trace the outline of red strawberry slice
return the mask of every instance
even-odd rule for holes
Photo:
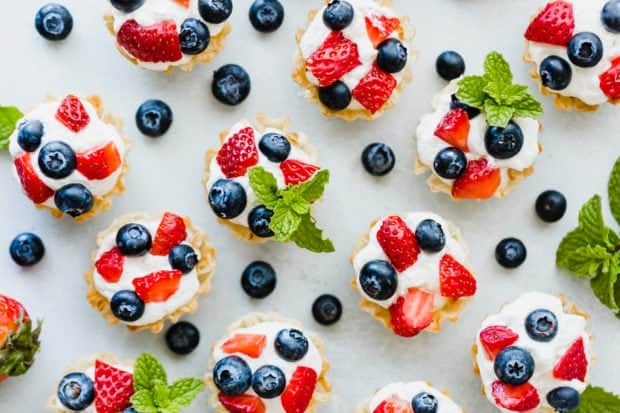
[[[501,350],[515,343],[518,339],[519,335],[506,326],[489,326],[482,330],[479,335],[480,341],[486,353],[489,360],[494,360]]]
[[[61,103],[56,112],[56,119],[73,132],[77,133],[86,127],[90,121],[90,117],[80,99],[73,95],[68,95]]]
[[[375,48],[382,42],[388,38],[396,30],[400,27],[400,19],[393,17],[372,15],[365,18],[365,23],[368,36]]]
[[[304,413],[310,404],[311,402],[318,379],[317,374],[313,369],[307,367],[299,366],[294,372],[289,382],[281,396],[281,403],[286,413]]]
[[[249,334],[236,334],[222,345],[222,349],[226,354],[241,353],[253,358],[258,358],[262,353],[267,343],[267,339],[265,335]]]
[[[600,88],[608,98],[613,99],[620,99],[620,58],[617,58],[612,61],[612,66],[608,70],[601,74],[599,78],[600,82]]]
[[[240,130],[227,139],[217,154],[217,161],[222,171],[227,178],[232,178],[246,175],[247,169],[257,164],[259,160],[259,156],[254,137],[254,129],[248,126]]]
[[[283,174],[286,185],[296,185],[310,179],[320,168],[317,166],[292,159],[288,159],[280,163],[280,168]]]
[[[121,165],[122,161],[120,154],[116,146],[113,142],[109,142],[109,143],[101,147],[82,153],[77,153],[77,170],[83,175],[90,180],[101,180],[106,178],[113,174]]]
[[[151,250],[151,255],[162,256],[167,256],[172,248],[182,242],[187,238],[187,234],[185,222],[183,218],[177,215],[167,212],[163,216],[157,229]]]
[[[107,282],[112,283],[118,282],[123,272],[124,257],[118,248],[116,246],[102,254],[95,264],[97,271]]]
[[[122,411],[130,405],[130,399],[134,392],[133,383],[133,374],[116,368],[97,359],[95,365],[95,405],[97,413],[117,413]]]
[[[30,160],[30,154],[27,153],[14,160],[14,165],[23,189],[26,194],[34,203],[39,204],[44,202],[54,195],[54,191],[45,184],[38,176]]]
[[[525,38],[530,41],[555,45],[564,46],[568,44],[573,35],[575,25],[572,2],[564,1],[556,1],[548,3],[544,10],[530,23],[525,33]]]
[[[414,337],[431,324],[433,320],[434,296],[432,292],[417,288],[410,288],[406,295],[399,297],[396,302],[390,307],[391,321],[393,331],[398,335],[404,337]]]
[[[323,43],[306,61],[306,67],[319,82],[320,86],[328,86],[332,84],[361,64],[358,49],[356,44],[345,37],[341,31],[333,31],[327,37]]]
[[[402,272],[414,265],[420,252],[420,249],[414,234],[404,221],[398,216],[388,216],[382,223],[377,234],[377,239],[381,247],[389,259],[391,263],[398,272]]]
[[[383,401],[374,409],[372,413],[414,413],[412,409],[412,404],[397,397],[393,395],[393,397]]]
[[[237,396],[230,396],[219,392],[218,397],[220,402],[229,413],[265,413],[266,409],[262,399],[256,396],[244,394]]]
[[[570,347],[555,366],[553,372],[554,377],[563,380],[570,380],[577,379],[584,382],[587,374],[588,365],[583,338],[579,338]]]
[[[137,294],[145,303],[158,302],[164,302],[178,290],[182,276],[182,272],[178,270],[164,270],[149,274],[143,277],[137,278],[132,282]]]
[[[440,276],[440,294],[445,297],[453,298],[457,298],[473,296],[476,292],[477,288],[477,284],[476,280],[469,270],[457,261],[449,254],[445,254],[441,259],[439,268]]]
[[[373,114],[383,107],[390,98],[397,85],[396,79],[390,74],[382,70],[374,63],[371,69],[359,82],[352,91],[352,96],[365,108]]]
[[[21,325],[30,321],[28,313],[21,303],[10,297],[0,294],[0,349],[5,349],[5,345],[10,334],[17,332]]]
[[[492,383],[492,393],[496,403],[500,406],[506,409],[517,412],[528,412],[531,410],[536,408],[540,403],[540,397],[535,387],[529,383],[516,386],[508,385],[498,380]]]
[[[183,57],[180,45],[179,35],[174,20],[165,20],[149,26],[142,26],[134,19],[129,19],[121,27],[117,35],[117,43],[132,56],[143,62],[159,63],[160,62],[174,62],[179,60]]]
[[[468,143],[468,139],[470,128],[470,121],[467,113],[464,109],[458,108],[453,110],[452,110],[446,114],[434,132],[436,136],[455,147],[456,147],[465,152],[469,152]]]
[[[190,0],[173,0],[174,2],[187,9],[190,5]]]
[[[501,183],[501,174],[499,169],[489,165],[486,158],[482,158],[477,160],[472,160],[468,162],[465,172],[454,182],[452,189],[452,197],[463,199],[485,199],[490,198],[494,195]]]

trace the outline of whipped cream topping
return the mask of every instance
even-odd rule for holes
[[[558,387],[566,386],[574,388],[581,393],[585,390],[588,380],[587,376],[585,383],[575,379],[568,381],[554,377],[553,370],[556,364],[577,339],[582,338],[584,343],[588,364],[591,360],[590,337],[586,330],[586,319],[582,316],[565,312],[562,302],[558,297],[540,292],[531,292],[522,295],[517,300],[502,307],[500,312],[486,318],[482,323],[480,331],[489,326],[506,326],[519,335],[519,339],[512,345],[520,347],[528,351],[534,359],[535,363],[534,373],[529,382],[537,389],[541,402],[539,408],[543,406],[553,410],[546,400],[547,393]],[[528,315],[533,311],[539,309],[546,309],[552,311],[557,318],[558,324],[557,335],[549,342],[536,341],[530,338],[525,328],[525,322]],[[476,359],[487,398],[503,412],[509,413],[511,411],[496,405],[492,391],[492,383],[498,379],[494,372],[494,362],[488,358],[478,334],[476,340],[476,344],[478,348]]]
[[[463,409],[445,394],[422,381],[393,383],[381,388],[372,398],[368,404],[370,413],[372,413],[382,402],[394,397],[409,402],[417,395],[421,393],[428,393],[435,397],[437,401],[437,413],[463,413]]]

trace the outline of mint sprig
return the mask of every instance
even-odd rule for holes
[[[329,170],[320,170],[309,180],[296,185],[289,185],[282,189],[278,188],[276,179],[273,175],[262,167],[255,167],[249,170],[249,181],[252,189],[262,204],[273,212],[269,226],[276,240],[282,242],[293,242],[300,247],[318,253],[335,251],[333,243],[328,239],[324,238],[323,233],[316,225],[316,221],[311,214],[311,204],[322,196],[326,185],[329,181]]]
[[[573,413],[603,413],[620,412],[620,397],[599,387],[595,387],[590,385],[586,389],[581,395],[579,407]]]
[[[16,127],[17,121],[23,117],[23,114],[16,107],[12,106],[0,106],[0,149],[4,150],[8,149],[9,145],[9,139]]]
[[[537,119],[543,112],[542,106],[535,97],[527,92],[528,88],[523,85],[513,84],[513,76],[509,64],[499,52],[491,52],[486,58],[484,64],[484,76],[466,76],[459,81],[456,95],[459,100],[484,112],[488,123],[492,126],[506,127],[513,117],[527,117]]]

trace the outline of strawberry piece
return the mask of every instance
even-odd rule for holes
[[[162,256],[167,256],[173,247],[179,244],[187,238],[187,234],[185,222],[183,218],[177,215],[167,212],[163,216],[157,229],[151,250],[151,255]]]
[[[518,340],[519,336],[518,334],[507,327],[503,326],[489,326],[482,330],[479,335],[480,341],[486,353],[489,360],[494,360],[501,350],[513,344]]]
[[[133,374],[116,368],[97,359],[95,365],[95,378],[94,382],[95,390],[95,405],[97,413],[117,413],[122,411],[130,405],[130,399],[134,392],[133,383]]]
[[[56,119],[73,132],[77,133],[86,127],[90,121],[90,117],[80,99],[73,95],[68,95],[63,100],[57,110],[56,115]]]
[[[265,335],[249,334],[236,334],[225,342],[222,346],[223,351],[228,354],[237,353],[241,353],[253,358],[258,358],[262,353],[267,343],[267,339]]]
[[[77,170],[83,175],[90,180],[101,180],[106,178],[113,174],[120,166],[122,162],[120,154],[116,146],[113,142],[109,142],[109,143],[101,147],[82,153],[77,153]]]
[[[332,84],[361,64],[358,49],[356,44],[345,37],[341,31],[333,31],[327,37],[320,47],[306,60],[306,67],[319,82],[320,86],[328,86]]]
[[[375,48],[382,42],[388,38],[396,30],[400,27],[400,19],[393,17],[372,15],[365,18],[365,23],[368,36]]]
[[[317,374],[313,369],[306,367],[298,366],[294,372],[281,396],[281,403],[286,413],[304,413],[308,407],[312,399],[318,378]]]
[[[173,0],[174,2],[187,9],[190,5],[190,0]]]
[[[489,165],[486,158],[482,158],[477,160],[472,160],[468,162],[465,172],[458,178],[455,181],[452,188],[452,197],[464,199],[485,199],[490,198],[494,195],[501,183],[501,174],[499,169]]]
[[[238,131],[226,140],[220,149],[217,155],[217,161],[222,171],[227,178],[232,178],[246,175],[247,169],[257,164],[259,160],[258,152],[254,137],[254,129],[248,126]]]
[[[449,254],[445,254],[441,259],[439,268],[440,276],[440,294],[445,297],[453,298],[457,298],[473,296],[476,292],[477,288],[477,284],[476,280],[469,270],[456,260]]]
[[[433,320],[434,298],[434,294],[425,290],[417,288],[410,288],[405,295],[398,298],[396,302],[390,307],[391,321],[393,331],[398,335],[404,337],[414,337],[431,324]]]
[[[464,109],[456,108],[446,114],[434,132],[435,135],[451,145],[465,152],[469,152],[468,143],[468,137],[470,129],[470,123],[468,114]]]
[[[613,99],[620,99],[620,58],[617,58],[612,61],[612,66],[606,71],[599,76],[600,84],[600,88],[608,98]]]
[[[398,216],[388,216],[382,223],[377,234],[377,239],[381,247],[389,259],[391,263],[398,272],[402,272],[414,265],[420,252],[420,248],[414,234],[404,221]]]
[[[109,283],[115,283],[119,281],[123,272],[124,257],[119,249],[115,246],[101,255],[101,257],[96,261],[95,266],[99,274]]]
[[[584,383],[587,373],[588,365],[583,338],[580,338],[576,340],[566,352],[555,366],[553,372],[554,377],[563,380],[570,380],[577,379]]]
[[[182,276],[182,272],[178,270],[164,270],[162,271],[157,271],[143,277],[137,278],[132,282],[137,294],[145,303],[156,302],[164,302],[178,290]]]
[[[262,400],[257,396],[245,394],[237,396],[230,396],[219,392],[218,398],[223,407],[231,413],[265,413],[266,409]]]
[[[154,63],[163,62],[174,62],[179,60],[183,57],[180,45],[179,35],[174,20],[168,19],[149,26],[142,26],[134,19],[130,19],[123,24],[117,34],[117,43],[132,56],[141,61]]]
[[[280,168],[283,174],[286,185],[296,185],[310,179],[320,168],[317,166],[292,159],[288,159],[280,163]]]
[[[412,404],[397,397],[393,395],[393,397],[383,401],[374,409],[372,413],[414,413],[412,409]]]
[[[564,1],[556,1],[548,3],[544,10],[530,23],[525,33],[525,38],[530,41],[561,46],[567,45],[573,36],[575,25],[572,2]]]
[[[374,63],[371,69],[359,82],[352,91],[352,95],[363,107],[367,109],[373,114],[383,107],[390,98],[397,85],[396,79],[390,74],[382,70]]]
[[[29,315],[21,303],[10,297],[0,294],[0,349],[2,349],[6,343],[7,337],[11,334],[17,331],[21,323],[27,323],[29,320]]]
[[[14,165],[23,189],[28,197],[35,203],[39,204],[44,202],[54,195],[54,191],[45,184],[38,176],[30,160],[30,153],[27,153],[14,160]]]
[[[500,406],[506,409],[517,412],[525,412],[536,408],[540,403],[540,397],[535,387],[529,383],[516,386],[508,385],[498,380],[492,383],[492,393],[496,403]]]

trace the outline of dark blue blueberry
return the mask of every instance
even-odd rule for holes
[[[537,309],[529,314],[526,319],[525,324],[526,332],[532,340],[542,342],[549,342],[556,336],[558,329],[558,320],[554,313],[546,309]]]
[[[276,366],[270,365],[266,365],[257,369],[254,373],[252,379],[252,387],[255,393],[260,397],[266,399],[271,399],[280,396],[284,390],[286,385],[286,379],[282,370]]]
[[[71,14],[67,8],[59,4],[53,3],[49,3],[39,9],[35,17],[35,27],[39,34],[47,40],[56,41],[64,40],[71,32],[73,27],[73,19]]]
[[[252,380],[252,373],[248,364],[241,358],[237,356],[228,356],[218,361],[213,370],[213,377],[216,387],[223,393],[230,396],[237,396],[243,394],[250,388]]]
[[[441,177],[447,179],[455,179],[462,175],[465,171],[467,166],[467,159],[463,151],[455,147],[447,147],[438,152],[434,160],[433,167],[436,173]]]
[[[191,323],[185,321],[181,321],[174,324],[167,330],[165,338],[168,347],[173,353],[181,355],[186,355],[194,351],[200,343],[200,333],[196,326]]]
[[[314,301],[312,308],[312,313],[315,320],[322,325],[331,325],[339,321],[342,315],[343,309],[341,302],[336,296],[329,294],[323,294]]]
[[[467,112],[469,120],[470,119],[472,119],[476,117],[481,113],[480,109],[476,108],[465,103],[460,101],[457,97],[456,94],[452,94],[451,97],[451,101],[450,108],[453,109],[459,108],[464,110]]]
[[[415,231],[415,236],[420,248],[425,251],[430,252],[438,252],[442,250],[445,245],[445,235],[442,226],[436,221],[432,219],[425,219],[418,224]]]
[[[118,231],[116,237],[116,245],[124,256],[140,256],[145,254],[152,248],[152,236],[146,227],[140,224],[134,223],[129,223],[122,226]]]
[[[295,362],[300,360],[307,354],[309,346],[308,340],[302,332],[296,329],[282,329],[277,335],[275,342],[275,349],[279,356],[285,360],[291,362]]]
[[[352,97],[351,91],[345,83],[341,81],[337,81],[328,86],[318,88],[318,96],[321,103],[331,110],[337,111],[342,110],[348,107],[351,101]]]
[[[495,256],[498,263],[506,268],[515,268],[521,265],[525,260],[527,256],[527,251],[523,242],[515,238],[506,238],[499,242],[495,251]]]
[[[386,300],[393,296],[397,289],[398,283],[396,271],[389,262],[382,260],[373,260],[365,264],[360,273],[359,278],[359,282],[362,289],[370,298],[377,300]]]
[[[138,129],[145,135],[151,137],[159,137],[166,133],[172,124],[173,118],[173,114],[169,105],[160,100],[152,99],[144,102],[137,110],[135,118]]]
[[[450,81],[459,77],[463,75],[465,71],[465,62],[461,55],[454,51],[445,51],[439,55],[436,61],[436,70],[440,77],[441,77],[445,80]]]
[[[198,4],[199,12],[202,18],[207,22],[216,24],[221,23],[228,19],[232,13],[233,7],[232,0],[199,0]]]
[[[510,346],[502,350],[497,356],[494,362],[494,371],[499,380],[510,385],[520,385],[526,383],[533,375],[535,367],[534,359],[528,351],[522,348],[514,346]]]
[[[259,142],[259,149],[270,161],[278,163],[286,160],[290,153],[291,149],[291,145],[288,139],[283,134],[271,132],[264,134]]]
[[[323,21],[326,26],[333,30],[341,30],[349,26],[353,19],[354,15],[354,10],[352,5],[348,2],[344,0],[332,0],[325,9],[323,13]]]
[[[547,190],[540,194],[536,200],[535,209],[538,215],[543,221],[551,223],[559,221],[565,214],[567,207],[567,202],[565,196],[557,190]]]
[[[599,63],[603,56],[603,44],[600,38],[595,34],[591,32],[582,32],[574,35],[568,45],[567,52],[570,61],[577,66],[587,68],[595,66]]]
[[[145,0],[111,0],[112,6],[121,11],[127,13],[129,13],[136,10],[143,5]]]
[[[20,147],[24,150],[28,152],[34,152],[40,146],[42,137],[44,133],[44,127],[41,121],[35,120],[27,120],[19,126],[17,141]]]
[[[198,261],[198,256],[192,247],[186,244],[180,244],[173,247],[170,251],[168,257],[169,262],[172,268],[179,270],[183,273],[186,274],[192,271],[196,265]]]
[[[374,176],[383,176],[389,173],[395,167],[395,156],[392,150],[388,145],[381,143],[371,143],[363,151],[361,157],[362,164],[368,173]]]
[[[250,229],[252,233],[262,238],[268,238],[274,235],[273,231],[269,227],[273,213],[274,212],[267,208],[263,205],[260,205],[251,210],[248,216],[248,224]]]
[[[580,395],[578,391],[571,387],[558,387],[549,392],[546,397],[547,401],[551,407],[555,409],[556,412],[561,413],[566,413],[574,411],[580,406]]]
[[[60,179],[65,178],[71,174],[76,169],[77,163],[76,155],[70,146],[63,142],[57,141],[53,141],[44,145],[39,152],[38,159],[38,165],[42,172],[48,177],[55,179]]]
[[[61,211],[75,218],[88,212],[91,210],[94,204],[94,197],[88,188],[81,184],[68,184],[56,191],[54,198],[55,206]]]
[[[45,253],[45,247],[40,237],[32,233],[27,232],[17,235],[11,242],[9,250],[11,256],[15,263],[21,266],[32,266],[41,261]]]
[[[408,54],[407,48],[397,39],[389,38],[379,44],[377,58],[377,63],[380,68],[389,73],[396,73],[401,71],[406,66]]]
[[[133,290],[120,290],[113,295],[110,301],[110,308],[115,317],[126,322],[134,322],[141,318],[145,309],[145,304],[137,295]]]
[[[180,28],[179,36],[181,49],[184,54],[193,55],[199,54],[208,48],[210,40],[210,33],[207,25],[200,20],[195,18],[187,18],[182,24]]]
[[[414,396],[412,400],[412,407],[415,413],[436,413],[438,410],[438,402],[436,397],[429,393],[425,392],[421,392]]]
[[[603,23],[607,30],[613,33],[620,33],[620,0],[609,0],[605,5],[602,10],[601,19]]]
[[[553,90],[563,90],[570,84],[572,77],[572,70],[569,62],[562,58],[557,56],[549,56],[542,61],[539,68],[539,72],[543,86]]]
[[[86,409],[93,403],[95,396],[94,383],[85,373],[75,373],[69,373],[62,378],[58,386],[57,393],[58,400],[67,408],[73,411],[81,411]]]
[[[485,146],[488,153],[492,156],[498,159],[508,159],[518,154],[523,146],[524,140],[523,133],[519,125],[512,121],[510,121],[506,127],[492,126],[488,127],[485,136]]]
[[[251,23],[256,30],[266,33],[276,31],[281,25],[284,19],[284,9],[281,3],[277,0],[255,0],[252,4],[249,10],[249,18]]]
[[[249,94],[251,89],[251,80],[247,72],[241,66],[234,64],[228,64],[221,67],[215,71],[211,87],[214,97],[220,102],[227,105],[234,106],[239,104],[245,100]]]
[[[124,413],[139,413],[132,407],[128,407],[126,408],[121,412]]]
[[[276,286],[276,273],[273,267],[269,264],[263,261],[254,261],[247,266],[244,270],[241,277],[241,286],[248,296],[259,299],[265,298],[272,293]]]
[[[247,199],[245,191],[242,185],[234,181],[225,179],[218,179],[213,185],[210,190],[208,195],[209,203],[212,209],[217,216],[223,219],[231,219],[240,215],[246,207]]]

